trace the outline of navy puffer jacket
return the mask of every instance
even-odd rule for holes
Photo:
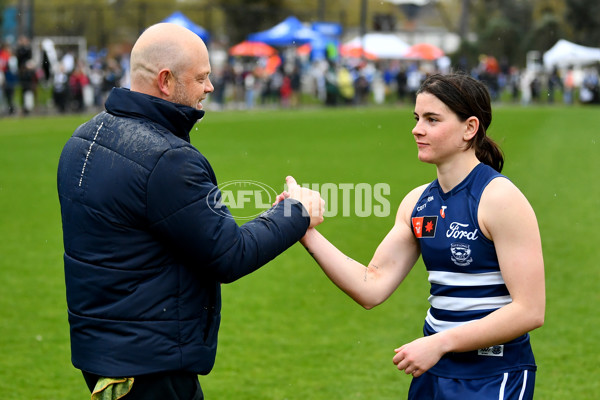
[[[206,375],[214,366],[221,307],[220,284],[233,281],[255,270],[277,256],[303,236],[310,222],[301,204],[289,199],[240,227],[232,217],[211,210],[221,198],[208,195],[218,184],[208,160],[189,142],[189,131],[205,112],[125,89],[113,89],[106,103],[106,110],[79,127],[65,145],[58,165],[58,188],[63,224],[65,277],[71,338],[72,362],[77,368],[103,376],[133,376],[165,371],[187,371]]]

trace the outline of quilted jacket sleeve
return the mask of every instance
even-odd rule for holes
[[[301,238],[305,233],[310,221],[308,216],[303,215],[303,205],[289,198],[244,225],[239,226],[226,208],[219,204],[221,197],[217,187],[213,170],[207,160],[192,146],[168,150],[159,160],[149,178],[147,192],[147,209],[152,231],[169,245],[173,247],[174,252],[182,257],[185,264],[195,268],[201,268],[221,282],[231,282],[257,269],[274,258]],[[218,205],[220,212],[214,212]]]

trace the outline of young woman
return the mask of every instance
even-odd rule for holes
[[[419,161],[436,165],[437,179],[409,192],[400,204],[393,227],[376,250],[372,260],[366,267],[343,254],[315,229],[310,229],[301,241],[330,279],[364,308],[370,309],[384,301],[398,288],[421,255],[429,274],[430,290],[430,307],[425,318],[424,336],[397,348],[393,360],[398,369],[413,376],[408,399],[532,399],[536,367],[528,332],[543,325],[545,309],[544,265],[538,224],[533,210],[526,198],[512,182],[501,174],[504,159],[501,150],[486,134],[492,118],[489,92],[481,82],[462,74],[432,75],[425,80],[418,92],[414,112],[416,124],[412,132],[417,145]]]

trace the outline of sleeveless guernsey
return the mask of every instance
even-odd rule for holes
[[[449,192],[444,193],[436,179],[427,187],[417,202],[412,214],[413,233],[419,242],[422,258],[429,274],[430,290],[430,307],[425,318],[424,335],[431,335],[481,318],[512,301],[501,275],[494,244],[482,234],[478,224],[477,213],[482,192],[492,179],[505,177],[487,165],[479,163],[464,180]],[[470,352],[446,354],[429,372],[439,376],[451,378],[483,378],[513,370],[527,369],[535,371],[536,367],[529,340],[529,333],[509,342]]]

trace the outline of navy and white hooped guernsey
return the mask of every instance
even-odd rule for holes
[[[501,274],[494,244],[482,234],[478,223],[477,212],[482,192],[492,179],[505,177],[487,165],[479,163],[463,181],[447,193],[443,192],[437,180],[433,181],[425,190],[416,204],[412,214],[413,233],[420,243],[422,257],[429,274],[430,290],[430,306],[425,319],[424,332],[426,336],[462,325],[468,322],[482,318],[512,301]],[[509,342],[471,352],[446,354],[429,372],[442,377],[470,379],[488,377],[509,371],[527,369],[535,372],[536,368],[528,333]]]

